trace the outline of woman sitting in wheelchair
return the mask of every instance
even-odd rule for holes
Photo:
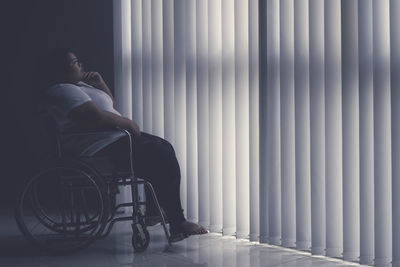
[[[101,131],[108,128],[117,127],[127,130],[133,135],[132,151],[133,167],[135,175],[150,182],[153,186],[161,206],[165,212],[169,222],[171,234],[182,233],[186,236],[208,233],[205,228],[195,223],[187,221],[184,216],[180,198],[180,168],[173,147],[164,139],[140,131],[139,126],[133,121],[123,116],[114,109],[114,101],[112,93],[98,72],[85,72],[82,65],[78,60],[74,53],[60,48],[52,54],[50,64],[51,85],[46,91],[47,106],[51,116],[56,120],[59,132],[78,131]],[[63,146],[71,153],[90,156],[95,155],[110,155],[117,158],[126,147],[130,145],[122,133],[112,133],[114,134],[86,136],[79,139],[63,140]],[[118,162],[124,160],[118,158]],[[153,224],[157,222],[149,222]]]

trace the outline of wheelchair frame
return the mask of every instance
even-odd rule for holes
[[[167,238],[170,245],[171,245],[170,234],[166,226],[166,221],[165,219],[153,187],[151,183],[143,179],[140,179],[134,175],[133,165],[132,162],[133,158],[132,153],[132,134],[128,131],[124,129],[119,130],[123,132],[128,136],[129,140],[129,163],[130,173],[118,173],[114,175],[120,175],[121,179],[115,178],[113,174],[104,177],[106,180],[106,185],[110,182],[117,186],[126,185],[130,185],[131,187],[132,202],[121,203],[112,208],[112,216],[109,218],[106,232],[99,237],[103,237],[101,238],[108,236],[112,229],[112,227],[116,222],[123,221],[127,221],[132,220],[132,223],[135,224],[140,223],[140,214],[138,217],[139,206],[146,205],[146,201],[139,201],[138,185],[142,184],[148,187],[151,193],[153,199],[155,203],[160,215],[155,217],[161,218],[161,223],[164,229]],[[124,207],[133,207],[133,212],[132,216],[115,217],[118,210]],[[87,132],[83,133],[72,133],[68,135],[80,135],[87,136],[92,134],[107,133],[105,132]],[[59,138],[57,138],[57,144],[59,153],[60,151],[59,157],[62,158],[61,151],[61,146]]]
[[[133,159],[132,148],[133,137],[131,133],[124,129],[118,128],[112,131],[67,133],[70,136],[86,136],[98,134],[111,133],[117,131],[121,131],[126,135],[129,140],[129,172],[118,172],[101,174],[86,161],[88,159],[95,160],[97,156],[91,157],[78,157],[74,160],[80,161],[80,166],[87,165],[89,172],[95,173],[98,178],[104,181],[106,193],[99,190],[101,197],[113,202],[110,208],[103,206],[102,214],[106,213],[106,218],[99,218],[97,224],[101,224],[100,228],[93,235],[89,236],[86,246],[93,242],[95,238],[103,238],[109,235],[115,223],[123,221],[132,221],[132,244],[136,252],[142,252],[148,248],[150,236],[145,221],[147,219],[160,219],[169,245],[174,242],[184,239],[185,237],[180,235],[172,237],[166,226],[166,221],[153,187],[151,183],[143,179],[136,177],[134,173],[132,159]],[[24,236],[31,242],[36,243],[36,241],[32,234],[28,231],[23,218],[23,205],[25,195],[30,189],[32,181],[38,177],[35,176],[29,180],[20,198],[15,212],[17,223]],[[143,215],[140,207],[146,205],[146,201],[140,201],[138,187],[141,184],[148,187],[155,204],[158,210],[159,216],[147,216]],[[117,204],[115,200],[118,190],[118,186],[130,186],[132,198],[131,202]],[[60,135],[56,134],[56,147],[58,160],[62,162],[67,159],[62,154]],[[116,216],[118,210],[126,207],[132,207],[132,215],[128,216]],[[81,225],[80,214],[75,226],[79,230]],[[65,234],[66,224],[64,217],[62,228]],[[65,252],[75,250],[77,248],[68,249],[68,248],[58,252]],[[52,251],[53,248],[45,247],[44,249]],[[79,171],[85,173],[81,167]],[[74,218],[71,214],[71,222]],[[116,189],[115,193],[112,189]],[[35,216],[40,219],[37,214]]]

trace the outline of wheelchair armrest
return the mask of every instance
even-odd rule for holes
[[[71,132],[66,132],[59,134],[62,136],[87,136],[96,135],[109,134],[113,133],[122,132],[130,138],[132,138],[132,134],[128,131],[124,129],[117,127],[112,129],[99,131],[89,131],[85,132],[81,131]]]
[[[106,134],[119,133],[123,133],[128,137],[129,141],[129,147],[127,153],[129,158],[130,170],[130,171],[133,175],[133,171],[132,158],[133,160],[132,149],[133,135],[127,130],[119,127],[115,127],[115,128],[107,130],[99,131],[94,131],[84,132],[80,131],[74,132],[66,132],[62,133],[59,137],[74,136],[89,136]],[[61,149],[60,145],[58,145],[59,149],[59,155],[61,155]],[[59,140],[58,143],[60,144]]]

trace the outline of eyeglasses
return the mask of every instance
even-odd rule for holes
[[[76,59],[71,59],[73,60],[69,63],[69,67],[70,65],[71,67],[75,64],[80,64],[78,65],[83,66],[83,63],[79,62],[78,59],[74,58]]]

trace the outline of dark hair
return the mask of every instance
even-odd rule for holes
[[[49,86],[56,83],[61,82],[64,77],[64,76],[67,70],[68,71],[69,64],[68,59],[68,53],[74,53],[69,49],[61,47],[58,47],[50,52],[46,57],[45,61],[44,61],[46,66],[45,67],[46,72],[45,74],[47,78],[44,80],[47,80],[46,85]]]

